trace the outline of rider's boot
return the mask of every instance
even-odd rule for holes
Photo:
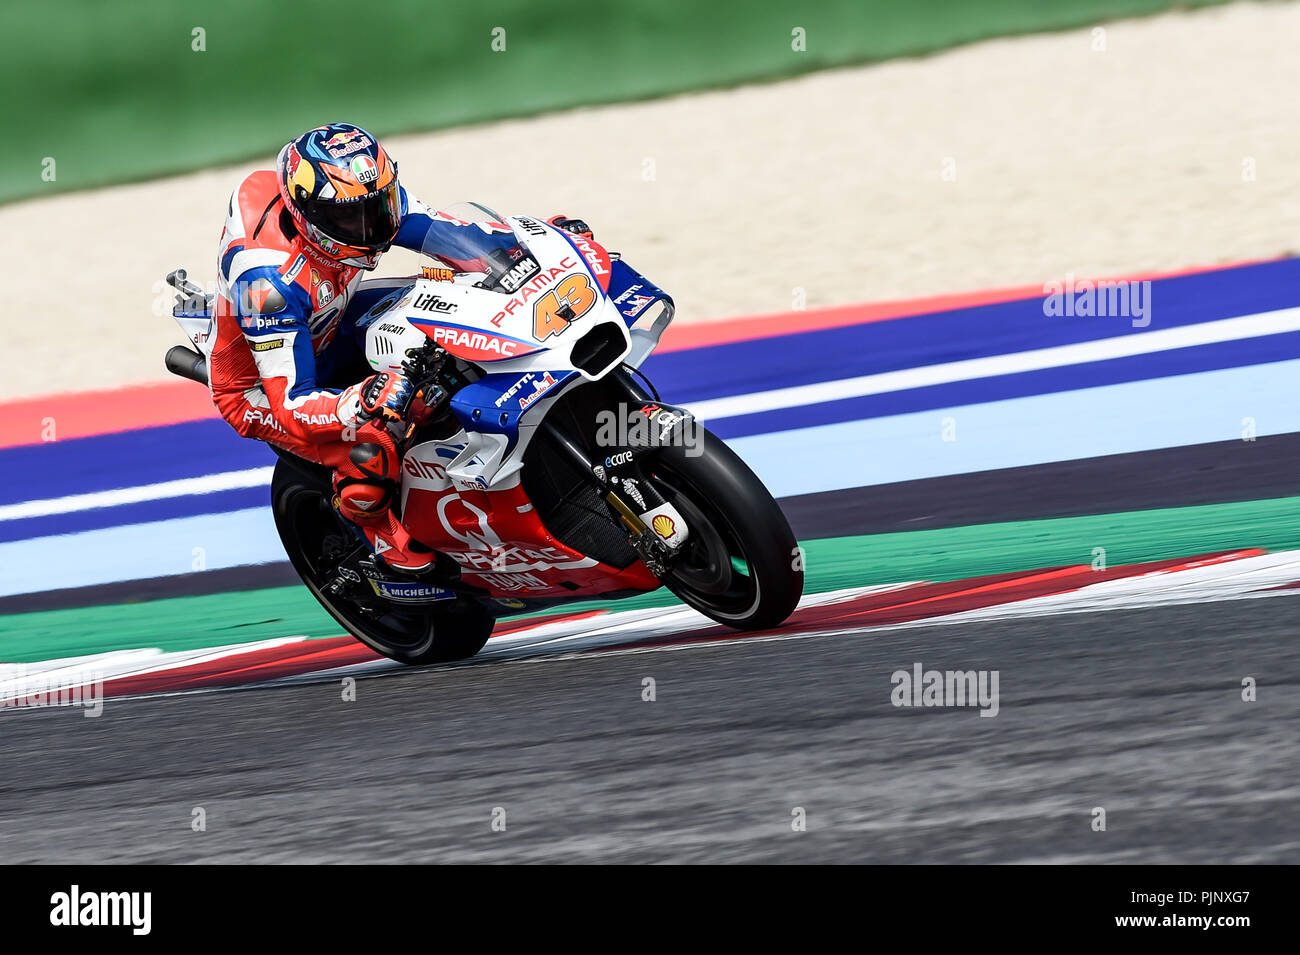
[[[438,565],[437,552],[414,540],[393,511],[392,506],[398,488],[399,462],[395,447],[385,444],[368,442],[356,445],[350,452],[348,462],[336,470],[334,478],[335,505],[341,515],[360,529],[377,557],[390,568],[409,575],[422,575],[435,571]]]

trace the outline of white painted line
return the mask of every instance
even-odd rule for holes
[[[1300,307],[1240,317],[1071,344],[918,367],[695,402],[688,407],[701,419],[707,421],[740,415],[962,381],[1073,365],[1228,341],[1273,335],[1300,330]]]
[[[263,639],[251,642],[178,651],[163,651],[158,648],[141,648],[117,650],[78,657],[40,661],[27,664],[0,664],[0,701],[24,697],[33,690],[40,690],[53,686],[78,686],[99,680],[105,682],[202,664],[220,659],[239,656],[306,640],[305,635]]]
[[[50,499],[35,500],[0,506],[0,521],[46,516],[189,495],[194,495],[269,485],[275,467],[266,466],[244,470],[225,472],[146,485],[73,495]]]
[[[1300,551],[1283,551],[1205,565],[1188,569],[1170,570],[1088,584],[1074,590],[1041,596],[894,625],[898,627],[963,624],[969,622],[1099,612],[1280,596],[1300,596],[1300,591],[1275,590],[1271,589],[1300,580]]]

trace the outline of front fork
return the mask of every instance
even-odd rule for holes
[[[601,495],[618,515],[628,532],[630,542],[640,558],[656,576],[661,577],[668,571],[675,555],[689,537],[689,528],[677,508],[661,495],[653,483],[645,479],[640,462],[660,448],[675,441],[693,422],[693,416],[683,409],[668,405],[648,395],[624,368],[618,368],[608,376],[636,409],[628,416],[627,427],[615,429],[622,440],[608,447],[609,453],[601,460],[593,461],[585,450],[547,420],[543,420],[542,425],[577,466],[584,477]]]

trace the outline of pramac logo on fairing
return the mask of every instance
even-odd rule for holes
[[[506,336],[490,334],[457,326],[435,325],[429,322],[413,319],[434,341],[449,351],[465,359],[477,361],[517,357],[536,350],[534,346]]]

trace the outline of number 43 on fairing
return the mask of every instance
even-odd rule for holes
[[[554,335],[560,334],[573,322],[585,315],[597,301],[597,295],[586,275],[574,274],[565,278],[535,303],[533,336],[539,341],[544,341]]]

